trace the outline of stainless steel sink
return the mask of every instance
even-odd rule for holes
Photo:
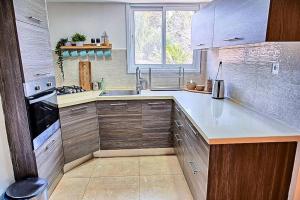
[[[99,95],[102,96],[124,96],[133,95],[137,95],[137,91],[135,90],[110,90],[106,91]]]

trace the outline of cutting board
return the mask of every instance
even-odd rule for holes
[[[87,61],[80,61],[79,64],[79,74],[80,86],[84,89],[88,91],[92,89],[91,84],[91,62]]]

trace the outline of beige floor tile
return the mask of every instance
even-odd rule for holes
[[[63,178],[60,182],[56,188],[54,192],[51,196],[50,200],[80,200],[83,198],[84,192],[88,184],[89,180],[89,178],[67,178],[63,177]]]
[[[139,198],[139,177],[137,176],[132,176],[128,177],[107,177],[95,178],[91,178],[85,193],[83,200],[138,200]]]
[[[92,175],[92,177],[105,177],[112,176],[110,177],[123,176],[138,176],[139,174],[139,158],[137,157],[126,157],[120,158],[122,157],[118,158],[105,158],[97,159],[97,164],[95,169]]]
[[[180,165],[176,156],[149,156],[145,157],[140,157],[140,175],[156,175],[163,174],[167,175],[176,174],[182,174],[182,169],[181,171]]]
[[[90,178],[96,166],[97,160],[95,159],[93,159],[75,168],[70,171],[67,172],[64,176],[64,177],[73,178]]]
[[[193,200],[192,196],[183,175],[156,175],[154,176],[141,176],[140,179],[140,200]]]

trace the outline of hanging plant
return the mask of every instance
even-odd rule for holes
[[[61,71],[62,75],[63,80],[64,79],[64,75],[63,62],[63,58],[62,53],[63,51],[61,50],[61,46],[64,46],[67,41],[68,43],[68,39],[66,38],[62,38],[57,42],[55,50],[55,55],[56,53],[58,57],[56,63],[59,67]]]

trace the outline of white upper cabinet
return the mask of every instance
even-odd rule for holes
[[[203,8],[194,15],[192,21],[192,48],[195,49],[202,49],[211,48],[213,44],[214,19],[215,5],[216,4],[212,3]]]
[[[214,36],[213,47],[221,47],[237,45],[245,44],[262,42],[266,41],[266,35],[267,31],[268,19],[270,0],[220,0],[216,2],[215,15]]]
[[[251,44],[265,42],[275,42],[296,41],[300,41],[300,5],[299,0],[216,0],[195,14],[192,25],[192,45],[194,49],[200,49],[214,47],[226,47],[238,45]]]

